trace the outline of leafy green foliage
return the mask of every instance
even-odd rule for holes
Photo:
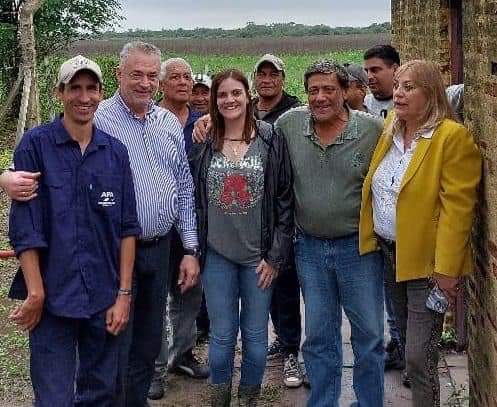
[[[454,349],[457,345],[457,335],[456,330],[452,327],[450,327],[443,330],[440,341],[439,343],[442,348],[447,349]]]
[[[95,34],[111,26],[123,18],[119,15],[120,5],[120,0],[45,0],[42,6],[35,16],[34,23],[36,28],[35,33],[37,41],[37,52],[39,56],[44,56],[52,54],[56,51],[65,48],[72,42],[82,37],[86,37],[91,34]]]
[[[7,169],[11,163],[12,157],[12,151],[9,149],[1,149],[0,152],[0,173]]]
[[[75,40],[94,34],[111,27],[122,18],[119,14],[120,6],[120,0],[45,0],[43,4],[34,17],[35,32],[37,55],[40,60],[47,56],[65,48]],[[16,35],[18,22],[17,13],[25,0],[2,0],[0,5],[0,54],[0,102],[4,100],[6,94],[16,79],[19,60],[19,54],[18,43]],[[8,18],[3,19],[4,13]]]
[[[0,103],[4,100],[9,90],[9,86],[11,82],[13,68],[15,64],[16,35],[16,28],[14,24],[4,22],[0,22],[0,61],[2,61],[0,65],[2,67],[0,70]]]

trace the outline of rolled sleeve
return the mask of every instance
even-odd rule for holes
[[[17,257],[23,252],[30,249],[42,249],[48,247],[47,240],[44,230],[42,200],[40,192],[37,197],[27,202],[12,201],[9,217],[9,238]],[[14,165],[17,170],[33,172],[41,171],[41,167],[38,162],[34,149],[29,148],[28,134],[14,153]]]
[[[135,193],[134,184],[129,159],[128,153],[124,151],[123,160],[123,167],[122,171],[123,175],[123,185],[122,189],[123,193],[122,214],[121,239],[130,236],[139,236],[142,232],[139,222],[137,213]]]

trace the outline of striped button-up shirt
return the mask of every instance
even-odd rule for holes
[[[133,113],[117,92],[114,96],[102,102],[95,115],[95,123],[97,127],[117,138],[128,148],[136,195],[138,217],[143,231],[141,238],[146,239],[166,235],[174,224],[177,228],[185,248],[197,247],[198,243],[194,206],[193,183],[186,155],[181,125],[174,114],[151,103],[144,118],[140,118]]]

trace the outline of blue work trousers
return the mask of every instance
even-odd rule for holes
[[[116,385],[120,337],[109,334],[106,330],[105,317],[105,311],[92,316],[87,319],[77,319],[56,316],[44,310],[40,322],[30,334],[29,341],[31,355],[30,359],[31,377],[35,397],[34,406],[39,407],[66,407],[70,406],[89,407],[103,407],[112,406]]]

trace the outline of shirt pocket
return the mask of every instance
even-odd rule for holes
[[[91,205],[96,213],[100,216],[116,222],[121,221],[122,205],[122,176],[115,174],[95,174],[91,176],[91,180],[89,185]]]
[[[43,174],[43,180],[42,182],[45,188],[46,200],[48,207],[50,213],[56,216],[61,216],[66,214],[71,207],[73,197],[72,194],[72,186],[71,171],[48,171]]]

